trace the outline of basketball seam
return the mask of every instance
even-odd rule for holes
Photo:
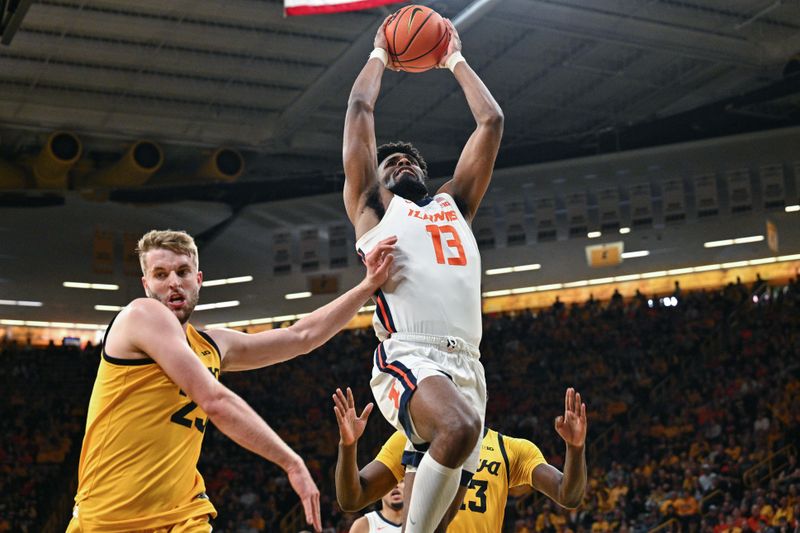
[[[399,60],[398,58],[398,62],[401,63],[415,61],[429,54],[433,51],[440,46],[443,40],[448,35],[446,31],[436,43],[434,46],[424,53],[414,58]]]
[[[434,11],[430,11],[413,34],[409,36],[405,49],[401,51],[397,51],[396,46],[393,46],[398,57],[406,53],[408,49],[413,43],[417,36],[424,26],[428,21],[435,13]],[[396,36],[397,28],[400,24],[395,24],[395,40],[394,44],[396,45]]]
[[[395,16],[390,19],[389,24],[390,24],[396,20],[402,18],[403,14],[409,10],[412,6],[408,6],[396,12]],[[395,23],[392,35],[392,44],[391,49],[396,51],[397,33],[398,28],[399,24]],[[398,54],[389,54],[393,57],[393,62],[398,58]]]

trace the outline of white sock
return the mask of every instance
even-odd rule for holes
[[[431,533],[437,527],[454,498],[458,490],[461,474],[461,468],[449,468],[440,464],[426,452],[418,467],[414,480],[405,528],[405,533]]]

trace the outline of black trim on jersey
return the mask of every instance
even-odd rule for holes
[[[402,523],[396,523],[389,520],[383,516],[380,510],[376,510],[376,512],[377,516],[385,522],[393,526],[400,528],[402,527]]]
[[[498,432],[498,441],[500,450],[502,455],[505,462],[507,482],[510,483],[510,471],[509,460],[503,439],[503,435]]]
[[[397,331],[393,319],[388,303],[382,291],[378,289],[375,294],[376,306],[376,313],[382,325],[390,335]]]
[[[117,365],[128,366],[140,366],[144,365],[155,364],[154,360],[150,358],[138,359],[128,359],[116,358],[108,355],[103,348],[103,358],[109,363]]]
[[[423,207],[431,203],[434,199],[430,196],[426,196],[419,200],[413,202],[418,206]]]
[[[404,466],[409,466],[418,467],[424,455],[424,452],[416,451],[404,451],[402,456],[401,463]]]
[[[106,349],[106,342],[108,334],[118,314],[111,319],[111,320],[104,334],[103,341],[103,346],[101,352],[103,359],[107,362],[111,364],[126,366],[141,366],[155,363],[155,361],[148,357],[143,359],[125,359],[113,357],[107,354]]]
[[[196,330],[198,334],[199,334],[215,349],[217,353],[220,358],[222,357],[221,351],[220,351],[218,346],[211,336],[206,332],[204,331]]]

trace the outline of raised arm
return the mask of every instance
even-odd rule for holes
[[[566,455],[563,473],[551,465],[541,464],[534,469],[532,476],[532,485],[563,507],[574,508],[580,505],[584,495],[587,482],[587,470],[585,456],[585,441],[587,429],[586,406],[581,400],[580,394],[575,392],[574,388],[568,388],[565,397],[565,411],[563,416],[556,417],[555,428],[566,444]]]
[[[374,124],[374,107],[381,88],[381,82],[386,63],[380,57],[387,58],[387,45],[383,29],[386,21],[377,30],[374,44],[375,49],[353,84],[348,100],[343,139],[343,160],[345,175],[345,181],[343,194],[346,211],[352,223],[356,226],[359,216],[364,208],[368,189],[376,183],[377,159],[376,139]]]
[[[468,220],[472,220],[489,185],[503,132],[504,117],[500,107],[484,83],[461,56],[461,42],[455,27],[447,20],[451,33],[450,45],[441,66],[451,68],[464,93],[468,105],[476,122],[476,127],[463,149],[451,180],[444,184],[438,191],[448,193],[459,201],[460,205],[466,208],[464,215]]]
[[[365,258],[367,273],[363,281],[344,294],[298,321],[290,327],[268,330],[254,334],[248,334],[228,329],[216,329],[207,331],[221,349],[223,371],[239,371],[259,368],[281,362],[311,351],[320,346],[343,328],[374,293],[387,279],[394,257],[392,253],[397,239],[393,237],[382,240]]]
[[[149,356],[158,364],[168,377],[200,407],[217,428],[239,445],[278,465],[286,472],[292,486],[302,500],[308,522],[319,532],[321,528],[319,493],[303,461],[244,400],[217,381],[188,346],[184,332],[176,317],[161,303],[153,299],[142,298],[134,301],[118,316],[109,339],[125,353],[137,352]]]
[[[335,481],[337,500],[341,509],[346,512],[356,512],[379,499],[391,490],[398,482],[391,470],[380,461],[374,460],[359,471],[357,463],[357,442],[363,434],[367,420],[373,408],[373,404],[369,403],[364,409],[361,415],[357,416],[352,390],[348,387],[346,396],[339,388],[333,396],[334,408],[340,433],[340,437],[335,475]]]

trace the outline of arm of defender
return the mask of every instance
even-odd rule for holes
[[[314,350],[340,331],[352,318],[369,298],[387,280],[394,258],[392,251],[397,240],[395,236],[380,241],[365,257],[367,273],[363,281],[354,288],[287,328],[268,330],[254,334],[249,334],[227,329],[217,329],[208,331],[220,348],[223,371],[243,371],[268,366]]]
[[[362,69],[354,83],[349,96],[343,136],[343,159],[345,178],[343,194],[346,211],[351,221],[355,226],[366,202],[366,192],[376,182],[377,156],[374,117],[374,107],[381,88],[381,78],[386,67],[379,58],[370,58]],[[383,30],[386,20],[378,29],[375,39],[375,48],[388,49]]]
[[[479,77],[465,61],[461,61],[454,67],[454,75],[462,89],[477,125],[463,149],[451,180],[446,183],[438,190],[449,194],[460,201],[465,207],[467,212],[463,213],[468,220],[472,220],[489,185],[503,132],[504,117],[501,109],[489,90]],[[451,33],[450,46],[442,64],[453,54],[461,51],[461,42],[455,27],[447,20]]]
[[[376,459],[372,461],[359,471],[357,463],[357,442],[363,434],[367,420],[373,408],[373,404],[369,403],[364,409],[361,415],[357,415],[352,391],[348,386],[346,395],[338,388],[333,396],[334,409],[340,434],[340,438],[335,475],[335,481],[337,500],[343,511],[355,512],[378,500],[392,489],[399,481],[389,467]],[[394,435],[384,446],[384,450],[390,447],[399,461],[398,452],[401,457],[405,439],[399,441]]]
[[[287,474],[294,489],[301,498],[306,512],[306,518],[318,532],[321,528],[319,493],[303,461],[267,424],[246,402],[215,379],[186,344],[185,334],[176,317],[162,304],[154,300],[143,298],[135,301],[122,312],[117,320],[117,334],[123,335],[130,350],[145,353],[157,363],[169,378],[185,392],[208,416],[211,421],[226,435],[241,446],[280,466]]]
[[[581,400],[581,396],[572,388],[568,388],[565,395],[565,414],[556,418],[555,429],[564,440],[566,444],[566,454],[563,474],[550,465],[540,465],[534,470],[532,478],[532,485],[562,506],[569,508],[575,508],[580,504],[583,498],[587,482],[587,469],[585,457],[585,440],[588,426],[586,412],[586,406]]]

